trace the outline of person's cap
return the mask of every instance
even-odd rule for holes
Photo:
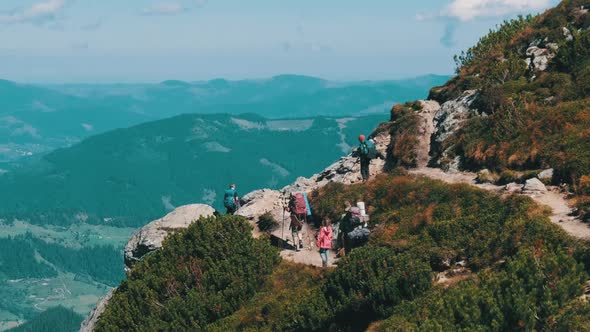
[[[365,140],[365,135],[360,135],[359,137],[359,141],[361,141],[361,142]]]

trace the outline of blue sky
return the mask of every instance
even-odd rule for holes
[[[453,71],[452,56],[471,45],[482,35],[504,19],[523,13],[538,12],[556,4],[555,0],[298,0],[1,0],[0,8],[0,78],[24,82],[54,83],[71,82],[103,83],[110,82],[155,82],[168,79],[201,80],[219,77],[232,79],[261,78],[284,73],[311,75],[336,80],[391,79],[415,76],[429,73],[448,74]]]

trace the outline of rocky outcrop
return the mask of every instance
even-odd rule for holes
[[[548,191],[546,186],[537,178],[531,178],[533,179],[526,180],[526,182],[522,190],[523,193],[528,194],[534,194],[545,193]]]
[[[347,185],[357,183],[361,181],[360,170],[360,164],[357,157],[352,154],[349,154],[328,167],[321,172],[309,178],[300,177],[293,183],[281,189],[280,191],[267,189],[259,190],[250,193],[243,197],[244,204],[235,214],[245,217],[250,221],[254,228],[254,236],[260,236],[255,223],[261,215],[268,212],[278,221],[281,227],[273,232],[273,235],[283,239],[290,236],[288,215],[284,213],[284,209],[289,193],[296,192],[310,192],[320,188],[332,182],[339,182]],[[383,133],[378,135],[374,139],[377,150],[385,156],[387,152],[391,139],[389,133]],[[372,175],[378,174],[383,172],[385,167],[385,161],[380,159],[376,159],[371,162],[370,170]],[[305,246],[313,246],[313,243],[304,235]]]
[[[418,144],[416,153],[417,167],[420,168],[425,167],[430,163],[431,138],[435,131],[435,125],[434,118],[441,108],[440,104],[435,101],[430,100],[426,101],[421,101],[422,110],[417,114],[420,119],[420,122],[418,126]]]
[[[440,108],[436,113],[434,117],[434,132],[431,138],[431,153],[432,159],[430,164],[439,166],[448,171],[457,172],[459,168],[460,159],[451,153],[452,144],[448,144],[447,140],[453,136],[469,118],[479,115],[478,111],[472,108],[471,106],[477,96],[477,90],[469,90],[464,92],[462,96],[456,99],[448,101],[442,104]]]
[[[137,232],[133,236],[126,245],[124,256],[126,270],[129,271],[134,263],[140,260],[145,255],[162,247],[162,243],[167,236],[172,232],[187,228],[193,222],[202,217],[209,217],[214,215],[215,211],[212,207],[202,204],[195,204],[179,207],[164,217],[151,222],[143,227]]]
[[[95,308],[91,311],[89,315],[82,323],[80,330],[80,332],[93,332],[97,322],[100,317],[105,310],[108,303],[112,297],[116,289],[111,289],[104,297],[100,299]]]
[[[526,61],[528,66],[535,70],[540,71],[545,71],[548,67],[551,59],[555,58],[557,49],[557,44],[546,44],[549,46],[546,48],[542,48],[535,46],[530,47],[526,50],[526,54],[527,58]]]

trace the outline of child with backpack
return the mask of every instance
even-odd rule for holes
[[[317,245],[320,249],[319,253],[322,260],[322,267],[328,267],[328,261],[329,253],[332,248],[333,233],[331,225],[331,221],[329,219],[325,219],[323,222],[318,235],[317,241]]]

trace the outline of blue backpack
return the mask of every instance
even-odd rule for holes
[[[225,191],[224,198],[224,206],[229,209],[235,208],[235,202],[234,198],[236,195],[236,191],[232,189],[229,189]]]
[[[371,140],[367,140],[362,143],[361,142],[360,150],[361,154],[365,157],[369,159],[375,159],[377,156],[377,150],[375,145]]]

